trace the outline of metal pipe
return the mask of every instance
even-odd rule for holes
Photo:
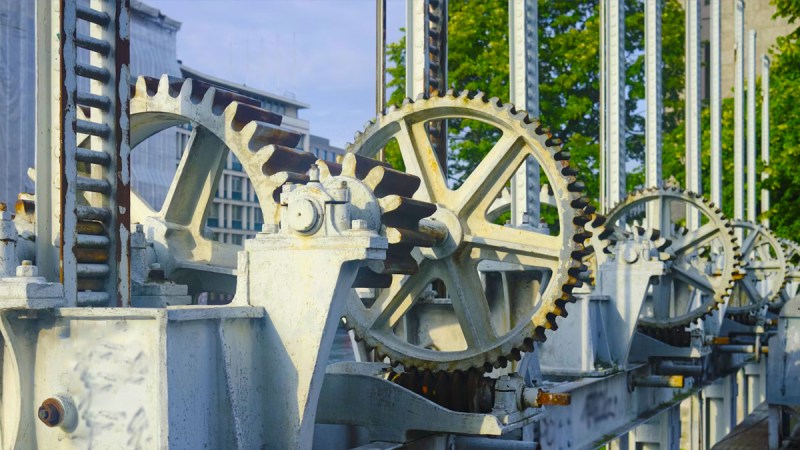
[[[538,54],[538,2],[534,0],[509,0],[510,90],[511,101],[519,109],[523,109],[532,117],[539,117]],[[514,175],[511,185],[511,217],[513,225],[518,226],[527,221],[535,226],[539,224],[540,211],[539,194],[539,166],[533,157],[528,157]]]
[[[754,345],[730,344],[725,345],[719,345],[714,348],[720,352],[729,353],[756,353],[756,346]]]
[[[386,0],[376,0],[376,115],[380,116],[384,112],[386,101],[386,96],[385,59],[386,31]],[[382,148],[377,155],[379,160],[384,161],[385,159],[384,151]]]
[[[686,107],[685,115],[686,127],[685,137],[686,151],[686,186],[688,190],[698,194],[702,193],[701,176],[701,133],[700,76],[701,72],[700,61],[700,25],[701,5],[699,1],[691,1],[687,3],[686,18],[687,37],[686,42],[686,69],[685,73]],[[700,219],[699,211],[695,208],[687,206],[687,229],[692,230],[698,228]]]
[[[607,208],[621,201],[626,192],[625,162],[626,158],[625,141],[625,63],[624,47],[625,27],[625,14],[622,0],[605,0],[608,4],[606,10],[606,25],[608,53],[607,70],[607,103],[604,109],[607,115],[608,139],[608,171],[607,175],[608,189]]]
[[[717,207],[722,207],[722,170],[721,163],[722,159],[721,140],[721,86],[720,31],[720,0],[711,0],[710,61],[710,178],[710,192],[711,200]]]
[[[734,26],[735,34],[734,69],[734,215],[734,219],[744,219],[744,144],[744,27],[744,0],[737,0],[735,8]],[[741,238],[741,229],[737,228],[737,237]]]
[[[747,53],[747,161],[747,220],[751,222],[755,222],[757,217],[756,210],[756,57],[755,55],[757,34],[755,30],[749,30],[748,34]]]
[[[538,447],[537,442],[525,441],[515,441],[496,438],[465,436],[453,436],[451,441],[453,446],[447,448],[454,448],[462,450],[532,450]]]
[[[764,169],[761,174],[762,189],[761,190],[761,213],[764,214],[770,209],[770,191],[762,187],[769,176],[766,170],[769,165],[770,149],[770,132],[769,109],[769,82],[770,60],[767,55],[762,55],[762,67],[761,71],[762,81],[762,107],[761,111],[762,115],[761,126],[761,156]],[[762,224],[769,228],[769,219],[764,215],[762,219]]]
[[[608,158],[607,149],[608,139],[607,122],[605,114],[605,106],[607,103],[607,94],[606,89],[608,76],[607,75],[607,45],[608,41],[606,33],[607,15],[607,5],[605,0],[600,0],[600,62],[599,81],[600,85],[599,100],[599,194],[600,213],[606,213],[609,209],[607,206],[608,201],[607,186],[607,174]]]
[[[645,183],[647,187],[659,187],[662,183],[662,119],[663,107],[662,84],[662,49],[661,45],[662,13],[662,0],[647,0],[645,7],[645,53],[646,111],[646,152],[645,156],[646,178]],[[651,220],[655,213],[656,203],[648,204],[647,219]],[[657,226],[655,223],[649,226]]]
[[[656,372],[660,375],[682,375],[696,378],[702,376],[703,372],[703,368],[701,365],[683,364],[679,364],[673,361],[664,360],[659,362],[656,367]]]
[[[684,388],[684,377],[681,375],[646,375],[644,376],[634,376],[632,379],[632,384],[637,387],[656,387],[679,388]]]

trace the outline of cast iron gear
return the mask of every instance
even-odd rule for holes
[[[742,229],[742,266],[743,276],[736,280],[733,292],[727,306],[726,315],[733,317],[741,317],[747,314],[753,314],[761,309],[766,305],[780,300],[780,295],[787,281],[787,259],[782,245],[770,230],[762,225],[747,221],[738,220],[733,222],[734,229]]]
[[[192,123],[192,135],[181,163],[180,175],[174,180],[164,207],[158,213],[148,209],[146,205],[136,205],[140,216],[156,217],[166,223],[171,235],[189,230],[184,239],[193,239],[197,249],[212,247],[209,252],[197,251],[184,257],[196,264],[196,270],[211,272],[235,269],[237,247],[231,252],[228,246],[202,238],[207,208],[214,195],[214,186],[223,168],[227,150],[233,152],[251,181],[267,223],[279,224],[279,192],[285,184],[306,184],[309,180],[308,170],[318,170],[322,181],[334,176],[342,177],[354,191],[354,202],[378,202],[382,216],[369,221],[383,224],[381,231],[390,241],[386,260],[359,271],[354,287],[386,287],[391,281],[390,274],[410,274],[416,272],[417,265],[410,253],[414,247],[431,247],[435,239],[419,229],[419,221],[436,210],[434,205],[409,198],[421,183],[414,175],[392,170],[389,165],[376,160],[352,154],[345,155],[342,164],[320,161],[313,154],[295,149],[303,136],[278,128],[283,117],[257,107],[254,100],[192,79],[182,80],[164,75],[160,80],[140,76],[133,90],[131,105],[131,147],[135,146],[156,133],[176,125]],[[186,216],[186,202],[197,205],[196,211]],[[194,260],[202,254],[211,254],[211,260]]]
[[[539,123],[497,99],[485,100],[482,94],[472,96],[465,92],[456,97],[450,91],[442,97],[406,99],[401,107],[388,110],[358,134],[348,151],[372,157],[393,139],[397,140],[406,170],[422,179],[422,186],[414,195],[414,199],[437,204],[432,220],[445,227],[447,234],[431,248],[415,252],[420,268],[418,275],[394,276],[391,287],[381,290],[372,299],[349,302],[345,322],[376,354],[410,370],[454,371],[475,368],[489,370],[520,358],[521,352],[532,350],[534,341],[544,341],[546,329],[556,329],[556,316],[566,316],[565,304],[575,300],[571,293],[586,269],[581,260],[589,254],[583,244],[590,234],[582,228],[591,218],[582,211],[588,202],[579,196],[584,185],[575,178],[577,172],[569,164],[569,155]],[[548,235],[529,230],[499,225],[487,220],[487,211],[524,160],[530,156],[537,160],[556,197],[559,222],[557,235]],[[427,123],[445,119],[470,119],[493,125],[503,132],[500,139],[459,188],[451,190],[434,153],[425,128]],[[486,290],[477,267],[483,261],[513,265],[527,275],[515,285],[520,294],[506,306]]]
[[[732,224],[723,216],[721,210],[698,194],[673,188],[650,188],[632,193],[608,214],[606,227],[615,229],[611,234],[624,233],[634,224],[645,223],[651,228],[657,229],[665,245],[659,250],[672,255],[667,263],[667,274],[662,276],[653,290],[653,295],[646,301],[639,319],[639,326],[642,331],[657,329],[681,329],[711,313],[729,298],[735,278],[739,275],[740,260],[739,247],[733,232]],[[684,227],[687,214],[697,214],[700,225],[697,229],[688,232]]]

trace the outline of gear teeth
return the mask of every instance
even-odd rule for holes
[[[364,182],[373,189],[375,195],[380,198],[393,193],[405,197],[412,197],[419,187],[421,183],[420,179],[413,175],[382,166],[376,166],[369,171],[364,178]]]
[[[569,151],[564,150],[560,150],[562,151],[559,151],[554,154],[554,158],[558,161],[565,161],[569,160],[571,156]]]
[[[563,142],[560,138],[552,137],[548,139],[545,142],[548,147],[560,147],[563,143]]]
[[[473,98],[473,100],[483,101],[485,104],[486,100],[484,98],[485,94],[483,92],[479,91],[480,92],[477,92]]]
[[[606,223],[606,217],[602,215],[594,215],[594,218],[591,224],[592,228],[598,228],[602,226]]]
[[[578,170],[572,167],[568,166],[563,168],[561,172],[565,176],[577,176],[578,174]]]
[[[569,184],[568,185],[568,191],[570,192],[579,193],[584,191],[585,189],[585,185],[583,182],[579,181],[575,181]]]

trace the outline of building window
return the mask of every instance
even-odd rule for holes
[[[241,177],[233,176],[231,180],[231,198],[235,200],[242,200],[242,188],[243,182],[242,184],[243,179]]]
[[[209,212],[207,222],[207,226],[212,227],[219,227],[219,222],[218,205],[212,204],[209,208]]]
[[[232,205],[231,210],[231,220],[232,218],[231,227],[234,229],[242,229],[242,225],[243,207],[236,205]]]
[[[181,128],[176,128],[176,147],[175,156],[178,161],[182,158],[182,156],[186,149],[190,137],[190,133]]]
[[[234,170],[238,171],[242,171],[243,169],[241,162],[240,162],[236,156],[232,154],[231,156],[232,158],[231,168]]]
[[[323,150],[323,155],[322,159],[326,161],[328,160],[328,152],[327,150]]]
[[[262,210],[258,207],[257,207],[255,208],[254,209],[254,220],[253,229],[260,232],[264,223],[264,219]]]
[[[243,237],[242,235],[234,234],[231,237],[231,243],[234,244],[238,245],[242,245],[243,241]]]

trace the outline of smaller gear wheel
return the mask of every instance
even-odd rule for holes
[[[779,301],[781,292],[787,282],[787,261],[783,247],[770,230],[762,225],[747,221],[733,221],[733,227],[742,231],[742,266],[743,276],[736,280],[733,292],[728,303],[726,314],[730,317],[738,318],[755,313],[769,303]]]
[[[674,188],[649,188],[631,194],[607,215],[606,234],[612,242],[627,238],[641,224],[658,231],[656,238],[658,251],[665,254],[662,260],[666,260],[667,274],[661,277],[653,287],[652,294],[645,302],[639,321],[640,330],[653,336],[664,334],[664,330],[683,331],[685,327],[709,314],[727,301],[733,288],[734,279],[738,276],[740,255],[738,246],[731,223],[722,215],[721,210],[699,195]],[[690,217],[700,225],[695,229],[687,230],[685,226]]]

